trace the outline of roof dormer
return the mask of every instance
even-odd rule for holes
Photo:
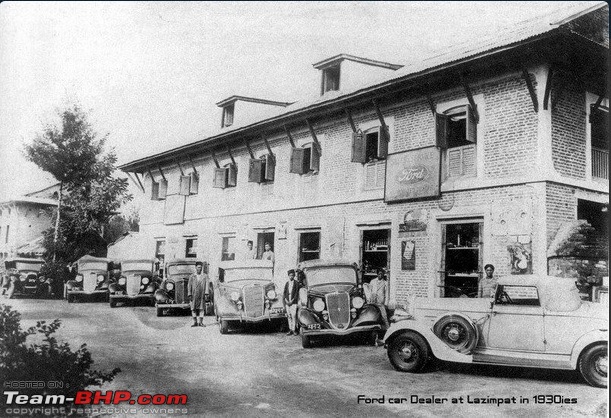
[[[221,128],[229,127],[237,123],[243,124],[245,122],[250,121],[262,116],[266,113],[269,113],[272,109],[281,107],[283,108],[293,103],[290,102],[284,102],[233,95],[215,104],[222,109],[222,113]]]
[[[368,59],[346,54],[340,54],[314,64],[312,65],[321,72],[321,96],[328,92],[341,90],[346,91],[351,89],[373,77],[379,77],[389,71],[395,71],[403,66],[401,65]]]

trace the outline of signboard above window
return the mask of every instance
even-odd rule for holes
[[[436,197],[440,196],[440,150],[436,147],[427,147],[427,148],[405,151],[399,153],[389,154],[386,161],[385,202],[390,203],[418,199]]]

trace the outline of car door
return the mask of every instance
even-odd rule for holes
[[[536,286],[510,285],[498,285],[490,317],[487,338],[487,348],[514,351],[545,352],[545,335],[543,310],[540,304],[538,292]]]

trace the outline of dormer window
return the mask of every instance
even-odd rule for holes
[[[231,103],[223,107],[222,126],[223,127],[227,127],[233,125],[235,104]]]
[[[340,64],[335,66],[331,67],[322,70],[322,88],[321,95],[329,91],[336,91],[340,89]]]

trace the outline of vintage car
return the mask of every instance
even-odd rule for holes
[[[358,264],[340,260],[312,260],[300,263],[297,268],[304,274],[305,286],[300,289],[298,319],[303,348],[310,348],[312,337],[335,336],[346,336],[352,334],[360,334],[367,336],[367,341],[373,342],[377,337],[378,332],[386,328],[384,318],[383,306],[373,305],[366,303],[362,286],[359,279]]]
[[[395,369],[406,372],[420,372],[431,359],[462,363],[578,370],[586,381],[593,386],[607,387],[608,308],[603,304],[581,301],[574,280],[543,276],[513,276],[499,280],[494,297],[478,299],[461,298],[455,299],[438,298],[414,299],[408,310],[396,309],[389,328],[383,338],[389,359]]]
[[[48,280],[40,274],[41,269],[44,264],[44,260],[40,259],[15,258],[5,260],[5,266],[6,272],[2,282],[2,292],[6,294],[9,298],[16,296],[29,296],[42,297],[49,296],[50,289]]]
[[[116,307],[118,303],[134,303],[138,301],[146,302],[154,306],[155,304],[155,292],[159,285],[157,276],[153,274],[155,260],[151,259],[136,259],[134,260],[124,260],[121,264],[121,271],[119,279],[115,282],[111,283],[109,287],[109,304],[111,308]]]
[[[112,280],[109,271],[110,260],[105,258],[100,258],[86,255],[77,260],[77,273],[74,280],[69,280],[66,284],[66,298],[69,303],[76,301],[96,299],[99,301],[107,301],[109,294],[109,286]]]
[[[214,309],[220,328],[221,334],[226,334],[229,330],[231,324],[247,324],[260,323],[266,321],[278,321],[280,327],[285,326],[286,318],[282,302],[282,297],[273,281],[273,262],[269,260],[245,260],[243,261],[232,261],[222,262],[219,268],[219,276],[214,287]]]
[[[173,310],[190,310],[188,294],[188,280],[190,275],[196,273],[196,263],[201,261],[194,258],[188,258],[184,259],[177,259],[169,261],[165,265],[165,271],[164,278],[154,295],[156,303],[155,304],[157,316],[162,316]],[[206,308],[206,314],[212,314],[212,302],[208,301]]]

